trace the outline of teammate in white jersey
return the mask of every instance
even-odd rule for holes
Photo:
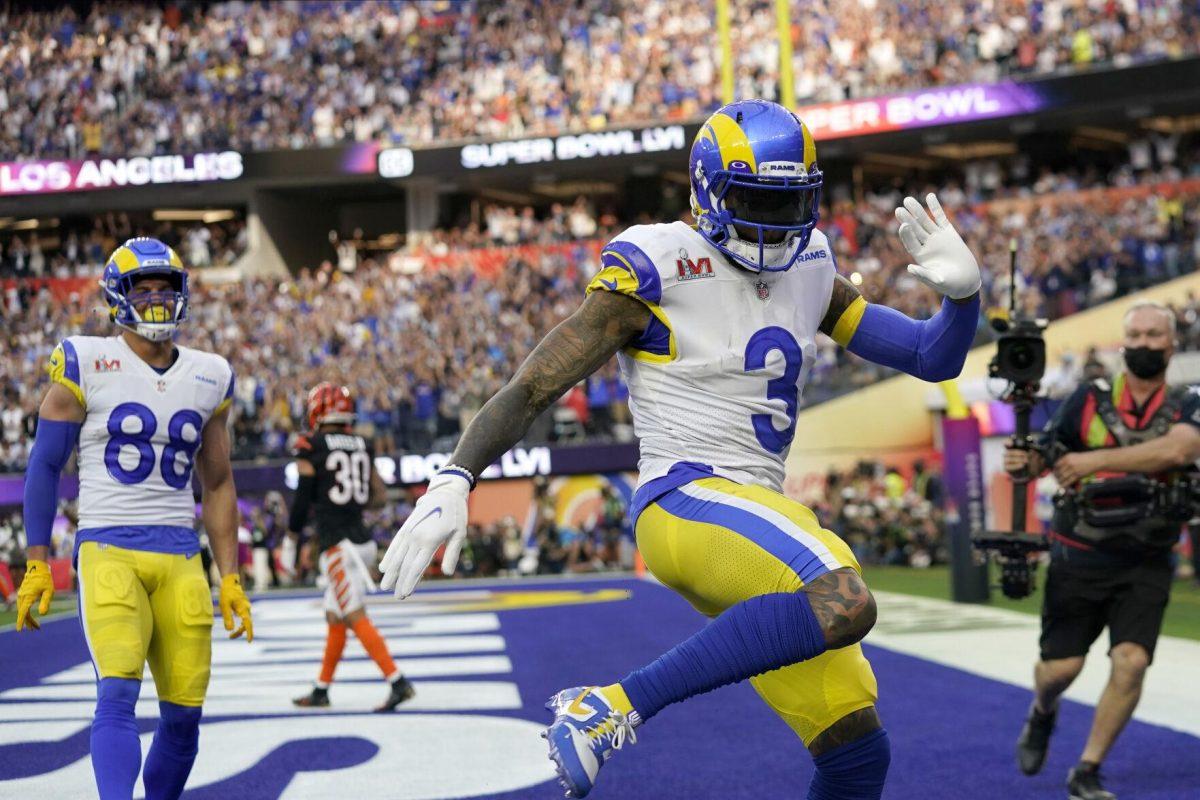
[[[193,469],[203,489],[203,519],[222,579],[219,600],[226,630],[253,640],[251,612],[237,573],[237,509],[227,424],[235,375],[224,357],[174,345],[171,338],[187,315],[188,277],[177,254],[157,239],[130,239],[110,256],[101,280],[113,323],[123,330],[113,337],[68,336],[53,352],[48,368],[52,384],[44,397],[25,482],[24,511],[28,536],[28,572],[20,590],[17,627],[39,627],[31,606],[40,599],[40,613],[46,614],[54,589],[46,562],[61,470],[78,444],[80,492],[75,562],[78,573],[80,620],[97,676],[97,705],[91,732],[91,757],[101,800],[131,800],[141,765],[141,750],[135,708],[147,659],[154,678],[161,716],[142,773],[147,800],[180,797],[197,753],[200,716],[210,674],[213,605],[194,524]],[[233,615],[242,623],[234,632]]]
[[[385,556],[383,587],[410,594],[439,545],[447,541],[442,570],[452,572],[465,536],[468,493],[479,473],[519,440],[535,418],[569,388],[617,353],[641,447],[640,482],[630,511],[647,568],[713,620],[702,631],[615,684],[564,689],[548,703],[556,718],[545,734],[561,780],[572,797],[589,793],[601,765],[635,735],[635,729],[668,704],[748,678],[765,701],[796,731],[817,762],[808,797],[815,800],[878,800],[891,756],[888,740],[875,709],[876,681],[858,643],[874,624],[876,607],[848,545],[820,525],[812,511],[781,494],[785,458],[795,433],[800,391],[810,368],[819,331],[863,357],[936,382],[958,375],[978,324],[980,275],[975,259],[931,194],[927,210],[910,197],[897,212],[900,237],[914,260],[908,271],[947,297],[935,318],[918,322],[884,306],[868,305],[851,283],[838,276],[830,246],[816,226],[822,180],[811,135],[794,113],[772,102],[744,101],[724,106],[705,123],[692,146],[689,168],[696,228],[679,223],[632,227],[603,248],[600,268],[580,309],[546,336],[507,386],[485,405],[463,435],[449,465],[434,478]]]

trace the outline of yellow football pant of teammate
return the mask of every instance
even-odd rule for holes
[[[205,578],[200,557],[141,551],[88,541],[80,546],[78,560],[81,619],[93,661],[100,678],[142,679],[145,662],[149,661],[159,700],[184,706],[202,706],[210,677],[213,612],[211,591]]]
[[[687,520],[663,508],[664,497],[646,507],[638,518],[636,528],[637,543],[649,571],[707,616],[714,618],[729,607],[761,594],[797,592],[805,582],[782,558],[793,555],[783,549],[826,549],[837,565],[862,570],[849,548],[836,534],[822,528],[811,510],[779,493],[761,487],[738,484],[722,478],[704,478],[680,488],[696,487],[707,499],[705,510]],[[838,720],[855,711],[872,706],[877,698],[877,681],[858,643],[751,679],[751,683],[765,702],[797,733],[806,746]],[[785,520],[769,540],[762,535],[762,527],[771,520]],[[734,520],[752,520],[752,525],[743,525]],[[735,514],[722,513],[733,507]]]

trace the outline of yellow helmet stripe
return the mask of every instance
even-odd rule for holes
[[[804,143],[804,153],[803,158],[806,169],[811,169],[816,161],[816,148],[815,141],[811,133],[805,124],[801,120],[801,125]]]
[[[124,274],[138,268],[139,262],[137,255],[127,247],[122,246],[115,251],[109,261],[115,263],[120,273]]]
[[[734,119],[724,114],[713,114],[705,128],[705,136],[716,144],[721,154],[723,168],[727,169],[732,161],[741,161],[747,164],[752,172],[756,172],[757,168],[755,156],[746,133]]]
[[[114,251],[109,260],[111,263],[115,263],[120,273],[125,274],[141,267],[142,265],[136,253],[127,247],[121,246]],[[172,248],[168,248],[168,265],[170,269],[185,271],[185,267],[178,253]]]

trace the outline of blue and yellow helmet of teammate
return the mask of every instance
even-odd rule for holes
[[[167,341],[174,335],[179,324],[186,319],[189,294],[187,274],[178,253],[156,238],[137,237],[128,240],[111,254],[106,263],[100,282],[109,306],[110,317],[116,325],[153,341]],[[149,277],[165,279],[171,288],[159,290],[140,289],[137,284]]]
[[[748,100],[731,103],[717,110],[702,126],[693,143],[689,163],[692,208],[699,232],[729,259],[752,271],[782,271],[791,267],[807,247],[818,218],[823,175],[817,165],[815,143],[809,130],[795,114],[779,104],[761,100]]]

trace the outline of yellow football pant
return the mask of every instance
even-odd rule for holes
[[[848,546],[833,533],[821,527],[811,509],[764,487],[743,485],[721,478],[705,478],[668,492],[643,510],[636,523],[637,542],[647,568],[666,585],[680,594],[702,613],[713,618],[731,606],[758,595],[798,591],[807,581],[843,566],[862,571]],[[854,645],[750,679],[759,696],[798,734],[806,746],[831,725],[848,714],[875,704],[878,684],[859,644]]]
[[[132,550],[88,541],[80,546],[78,560],[81,620],[94,665],[99,676],[142,680],[144,664],[149,661],[159,700],[186,706],[203,705],[210,674],[213,613],[212,598],[199,557]]]

